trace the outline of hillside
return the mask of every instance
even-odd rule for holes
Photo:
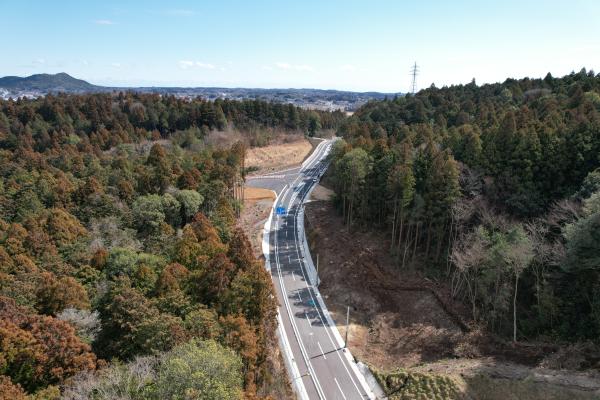
[[[600,268],[598,262],[600,243],[597,233],[599,217],[600,177],[600,76],[584,70],[559,78],[548,75],[543,79],[510,79],[498,84],[478,86],[474,83],[438,89],[433,87],[396,100],[369,103],[344,122],[338,133],[346,139],[337,143],[333,151],[332,178],[340,209],[349,225],[358,224],[385,232],[391,243],[391,250],[399,269],[414,269],[449,286],[453,296],[468,305],[473,323],[512,341],[527,341],[550,337],[570,341],[591,340],[600,345]]]
[[[70,92],[68,93],[90,92],[102,89],[83,80],[77,79],[65,73],[58,73],[56,74],[37,74],[26,77],[8,76],[0,78],[0,87],[12,92],[19,91],[34,91],[46,93],[51,92]]]

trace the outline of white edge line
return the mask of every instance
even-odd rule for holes
[[[281,272],[281,269],[279,259],[279,249],[277,235],[275,237],[275,261],[279,280],[285,305],[291,324],[295,336],[298,342],[299,347],[308,369],[317,391],[317,393],[320,399],[325,399],[325,396],[318,380],[316,372],[313,367],[304,344],[299,330],[295,322],[295,317],[293,316],[286,289]],[[283,197],[285,200],[286,193]],[[289,189],[287,189],[288,193]]]
[[[286,333],[280,313],[279,306],[277,309],[277,322],[278,320],[277,335],[279,340],[280,346],[283,351],[284,360],[288,366],[287,370],[292,384],[296,389],[298,397],[302,400],[309,400],[309,397],[307,393],[302,379],[298,379],[300,375],[297,365],[293,356],[292,350],[288,341]],[[268,218],[264,226],[262,248],[265,259],[265,266],[267,271],[271,272],[270,259],[270,248],[269,239],[270,227],[273,216],[274,209],[279,199],[279,194],[276,193],[276,196]],[[287,183],[283,188],[281,192],[282,194],[287,186]]]
[[[319,147],[320,147],[326,143],[327,141],[324,139],[322,139],[321,143],[318,144],[313,150],[313,151],[309,157],[301,164],[301,168],[300,172],[302,172],[306,165],[311,163],[313,158],[318,154]]]
[[[332,332],[340,348],[344,348],[344,341],[323,300],[317,287],[313,285],[313,289],[318,295],[316,297],[329,324]],[[358,368],[355,360],[347,347],[342,353],[344,354],[351,368],[357,377],[363,389],[368,395],[370,399],[376,399],[375,395],[367,383],[365,378]],[[303,242],[305,261],[305,265],[311,270],[309,275],[316,276],[316,271],[305,235],[304,224],[304,212],[299,212],[297,226],[302,228]],[[316,186],[313,184],[304,198],[308,199],[311,193]]]
[[[296,249],[300,257],[300,252],[303,252],[304,246],[302,246],[298,243],[301,233],[304,233],[304,227],[298,225],[299,219],[299,214],[303,214],[303,204],[299,204],[299,206],[296,211],[294,215],[296,237],[295,235],[295,241],[298,245]],[[346,372],[349,376],[355,388],[359,394],[362,394],[361,390],[356,383],[355,378],[356,378],[361,386],[359,375],[357,375],[353,369],[354,377],[350,372],[346,364],[350,363],[347,358],[345,363],[338,351],[336,354],[339,358]],[[331,327],[332,325],[328,322],[326,323],[330,326],[325,331],[329,339],[334,347],[337,346],[331,336],[330,332],[334,333]],[[310,272],[307,268],[303,268],[303,275],[306,273],[305,277],[309,283],[313,280],[309,277]],[[310,286],[313,289],[314,295],[309,291],[310,296],[314,302],[314,297],[318,297],[321,295],[316,291],[314,290],[314,286]],[[325,322],[321,315],[325,316],[322,308],[320,313],[319,311],[319,318],[324,324]],[[308,195],[308,191],[302,196],[302,201],[304,201]],[[305,234],[301,238],[302,240],[306,240]],[[316,272],[315,271],[313,266],[312,273]],[[329,147],[325,152],[326,155],[329,149]],[[364,391],[368,394],[366,395],[369,396],[368,391]],[[308,189],[312,189],[313,185]],[[305,261],[304,264],[308,264]]]

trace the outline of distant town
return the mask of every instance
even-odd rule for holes
[[[65,73],[57,74],[38,74],[27,77],[15,77],[9,76],[0,78],[0,97],[4,100],[22,98],[35,98],[42,97],[49,93],[87,93],[133,91],[143,93],[157,93],[163,95],[172,95],[179,98],[193,98],[200,97],[208,100],[223,99],[237,100],[254,99],[293,104],[301,108],[329,111],[338,110],[348,112],[352,112],[371,100],[381,100],[401,95],[401,93],[357,92],[333,90],[311,89],[292,89],[233,88],[203,87],[111,87],[93,85],[83,80],[77,79]]]

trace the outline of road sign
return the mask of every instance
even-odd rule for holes
[[[276,208],[276,214],[279,215],[285,215],[286,213],[286,209],[283,207],[280,206]]]

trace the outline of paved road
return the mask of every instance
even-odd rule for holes
[[[279,303],[279,316],[280,340],[294,386],[301,399],[366,399],[372,397],[348,350],[343,348],[343,341],[326,308],[316,287],[316,272],[306,245],[303,223],[303,203],[312,188],[327,168],[325,159],[333,141],[323,141],[301,167],[248,179],[248,185],[272,189],[278,194],[274,208],[275,212],[265,226],[267,240],[263,244],[267,266],[271,272]]]

